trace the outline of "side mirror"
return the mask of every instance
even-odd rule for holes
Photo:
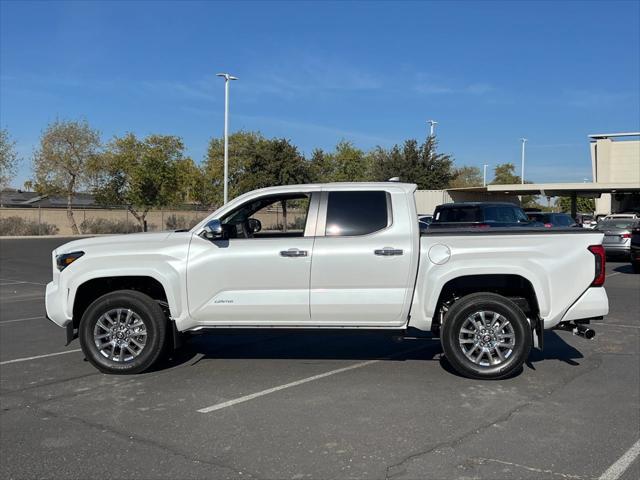
[[[223,238],[223,234],[224,234],[222,225],[219,219],[213,219],[208,222],[204,227],[204,229],[201,235],[205,238],[209,240],[214,240]]]

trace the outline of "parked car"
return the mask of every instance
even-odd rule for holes
[[[569,214],[563,213],[553,213],[533,212],[529,212],[527,215],[530,221],[542,223],[545,228],[561,228],[580,227]]]
[[[247,193],[227,203],[189,231],[132,234],[79,239],[53,250],[53,278],[46,288],[46,316],[67,331],[68,343],[78,334],[83,354],[98,370],[108,373],[139,373],[151,367],[169,347],[179,345],[181,336],[193,332],[221,332],[242,328],[273,332],[275,328],[304,331],[333,329],[368,332],[375,330],[394,335],[436,335],[450,364],[461,374],[480,379],[504,378],[521,368],[532,347],[543,348],[544,329],[564,329],[589,338],[595,334],[583,324],[608,313],[608,299],[604,289],[605,263],[601,232],[510,229],[462,229],[419,232],[414,194],[417,185],[386,182],[276,186]],[[304,221],[299,228],[260,227],[259,217],[273,205],[293,201]]]
[[[595,215],[590,214],[586,214],[578,213],[577,223],[582,226],[582,228],[592,229],[596,227],[597,223],[597,221],[594,216]]]
[[[429,227],[430,229],[439,228],[466,228],[470,227],[475,228],[541,226],[542,224],[535,222],[531,222],[523,210],[515,204],[503,202],[465,202],[463,203],[455,203],[445,204],[437,206],[434,212],[434,217]]]
[[[635,273],[640,273],[640,226],[637,226],[632,229],[631,233],[630,246],[630,257],[633,269]]]
[[[616,219],[631,219],[635,220],[640,219],[639,215],[633,212],[628,212],[624,213],[619,213],[606,215],[603,220]]]
[[[630,254],[631,236],[631,231],[636,227],[640,226],[640,221],[627,218],[606,218],[598,223],[596,230],[604,233],[603,245],[608,256],[623,256],[629,258]]]

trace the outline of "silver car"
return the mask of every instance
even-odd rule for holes
[[[640,221],[635,219],[623,218],[611,218],[600,221],[595,229],[604,233],[603,245],[607,255],[618,255],[627,257],[630,255],[631,233],[632,229],[640,225]]]

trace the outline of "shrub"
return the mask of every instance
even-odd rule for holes
[[[12,217],[0,218],[0,236],[13,236],[46,235],[53,235],[57,234],[59,230],[57,226],[49,223],[43,222],[39,224],[37,221],[27,220],[17,216],[10,216]]]
[[[83,233],[98,234],[132,233],[142,231],[142,229],[137,222],[128,222],[124,220],[111,220],[103,218],[93,218],[85,220],[80,224],[80,228]]]
[[[173,214],[166,218],[165,225],[168,230],[173,230],[190,229],[198,223],[201,220],[193,217],[189,218],[181,215],[180,216]]]

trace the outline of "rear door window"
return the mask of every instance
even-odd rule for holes
[[[467,207],[457,207],[443,208],[436,213],[435,221],[440,222],[452,222],[456,223],[463,222],[482,222],[482,215],[479,207],[473,206],[469,206]]]
[[[370,234],[385,228],[391,224],[390,211],[390,197],[385,191],[336,191],[328,193],[328,200],[325,232],[325,236],[353,236]]]

